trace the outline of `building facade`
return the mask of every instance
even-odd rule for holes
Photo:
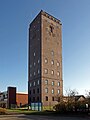
[[[45,12],[41,10],[41,11],[31,23],[29,29],[29,50],[28,75],[28,102],[29,104],[39,102],[42,104],[43,108],[47,108],[47,106],[53,106],[58,102],[56,101],[60,101],[60,100],[63,95],[63,88],[62,69],[62,32],[61,28],[62,26],[61,21],[52,16]]]
[[[1,92],[0,95],[0,107],[5,108],[15,108],[24,107],[28,106],[28,95],[29,94],[25,93],[20,92],[22,93],[17,93],[16,91],[16,87],[9,87],[8,86],[7,91]]]
[[[21,93],[23,92],[19,93],[16,93],[16,103],[17,107],[23,107],[28,105],[28,94],[26,93]]]
[[[0,92],[0,107],[5,108],[7,108],[7,100],[8,96],[7,95],[7,91],[3,91],[5,92]]]

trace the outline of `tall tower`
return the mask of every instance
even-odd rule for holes
[[[28,100],[29,104],[34,103],[41,102],[44,109],[50,107],[54,106],[57,102],[58,101],[60,101],[60,99],[63,95],[63,89],[62,70],[62,33],[61,28],[62,26],[61,21],[52,16],[45,12],[41,10],[39,14],[36,17],[31,23],[29,29],[29,50],[28,75]]]

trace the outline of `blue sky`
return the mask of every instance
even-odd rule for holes
[[[41,9],[45,11],[54,16],[62,21],[62,28],[63,58],[63,70],[64,90],[65,90],[69,88],[73,89],[77,89],[78,90],[80,94],[84,94],[85,89],[86,90],[90,90],[90,37],[90,0],[0,0],[0,91],[2,91],[6,90],[7,86],[16,86],[18,91],[26,92],[27,90],[27,83],[28,79],[27,77],[28,73],[27,68],[28,68],[27,63],[27,57],[28,59],[27,52],[28,30],[30,22],[31,22],[40,11]]]

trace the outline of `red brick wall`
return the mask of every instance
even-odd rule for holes
[[[22,105],[29,103],[28,102],[28,94],[18,93],[16,93],[16,100],[17,106],[20,106],[20,102],[21,104]]]

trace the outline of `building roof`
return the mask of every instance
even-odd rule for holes
[[[85,99],[84,95],[77,95],[76,97],[75,95],[75,100],[79,100],[81,97]]]
[[[55,17],[46,12],[42,10],[39,12],[39,13],[33,20],[30,24],[30,25],[33,24],[33,23],[39,15],[43,15],[57,23],[61,25],[62,25],[61,21]]]

